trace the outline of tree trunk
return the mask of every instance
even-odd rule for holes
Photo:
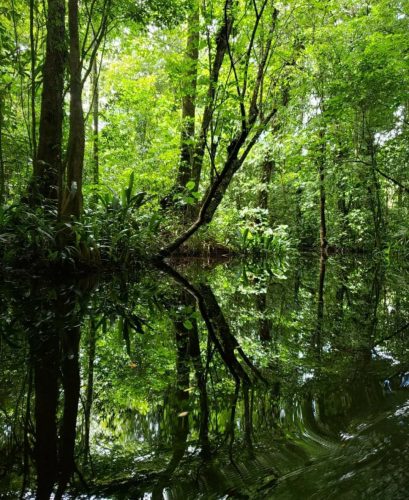
[[[82,198],[82,183],[85,143],[85,133],[82,100],[82,92],[81,69],[79,37],[78,14],[78,0],[69,0],[68,4],[69,18],[70,51],[69,58],[70,80],[70,109],[69,134],[67,156],[67,163],[66,184],[63,195],[61,205],[61,217],[63,220],[73,216],[78,219],[82,212],[83,199]]]
[[[58,191],[61,187],[62,177],[62,142],[64,74],[66,53],[65,38],[65,0],[48,0],[47,27],[46,53],[43,71],[43,85],[39,129],[39,141],[36,159],[34,163],[32,191],[36,203],[38,195],[55,202],[58,198]]]
[[[265,158],[262,164],[261,178],[262,188],[259,194],[258,205],[261,209],[268,211],[269,205],[269,187],[272,175],[275,168],[275,161]]]
[[[97,58],[95,57],[93,62],[92,73],[92,86],[93,90],[92,105],[93,127],[93,182],[95,185],[99,184],[99,83],[97,62]]]
[[[33,172],[36,168],[37,145],[36,124],[36,108],[35,110],[36,99],[36,47],[34,35],[34,6],[35,0],[30,0],[30,62],[31,94],[30,108],[31,114],[31,132],[32,150],[32,154]]]
[[[0,94],[0,205],[2,205],[4,201],[5,197],[5,169],[4,165],[3,144],[3,96],[4,95]]]
[[[325,179],[325,147],[324,138],[323,134],[319,134],[321,135],[320,155],[319,160],[319,180],[320,202],[320,246],[321,252],[325,254],[327,251],[328,245],[327,236],[326,213],[326,202]]]
[[[199,47],[199,27],[200,17],[199,2],[195,0],[188,18],[188,37],[185,56],[187,69],[186,80],[186,87],[182,100],[182,124],[180,161],[177,178],[177,182],[178,188],[183,190],[192,176],[193,149],[193,144],[195,132],[196,96],[198,69]]]
[[[210,223],[227,190],[234,175],[242,165],[264,129],[274,116],[277,110],[275,108],[265,119],[247,145],[242,155],[238,157],[240,149],[244,145],[249,134],[249,130],[242,131],[236,138],[232,139],[228,148],[227,147],[228,155],[223,169],[208,189],[203,199],[196,221],[171,243],[161,249],[156,257],[159,258],[164,258],[170,255],[185,242],[203,226]]]
[[[374,230],[375,248],[381,248],[382,244],[382,237],[384,221],[383,216],[383,212],[381,198],[381,188],[377,172],[377,165],[375,147],[373,133],[367,138],[367,147],[371,165],[372,185],[373,185],[372,190],[370,187],[370,194],[371,200],[370,200],[374,224]]]
[[[216,37],[216,44],[215,55],[210,70],[210,79],[207,94],[207,104],[204,110],[200,134],[194,153],[192,163],[192,177],[195,184],[195,191],[198,191],[199,187],[206,145],[207,136],[214,112],[215,97],[220,73],[224,58],[228,49],[228,41],[232,31],[233,25],[233,16],[232,12],[233,0],[225,0],[224,11],[225,12],[224,21]]]

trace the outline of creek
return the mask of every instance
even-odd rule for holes
[[[184,499],[251,499],[406,498],[409,481],[409,339],[409,270],[405,262],[380,262],[359,256],[335,256],[325,260],[312,254],[261,262],[223,261],[214,263],[200,260],[171,262],[171,266],[128,273],[53,281],[41,277],[4,275],[0,289],[0,498]]]

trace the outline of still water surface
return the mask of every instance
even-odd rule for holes
[[[388,264],[360,258],[335,257],[325,261],[310,255],[275,262],[181,263],[167,269],[153,269],[133,274],[84,278],[55,285],[41,278],[4,277],[0,289],[0,498],[187,499],[247,499],[408,498],[409,481],[409,272],[404,263]]]

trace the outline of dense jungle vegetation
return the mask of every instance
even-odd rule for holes
[[[207,500],[248,499],[408,499],[409,356],[409,245],[409,0],[0,0],[0,498],[10,499],[100,499]]]
[[[0,6],[0,250],[3,263],[17,265],[79,263],[99,265],[104,262],[127,263],[147,257],[165,257],[175,253],[249,253],[258,255],[285,252],[291,248],[321,248],[324,254],[331,251],[407,252],[408,230],[408,87],[409,73],[408,2],[395,0],[334,1],[207,0],[149,1],[75,0],[8,0]]]

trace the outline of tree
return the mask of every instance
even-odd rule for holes
[[[48,0],[47,21],[46,52],[43,70],[43,84],[39,130],[38,150],[34,157],[32,190],[35,200],[39,196],[56,204],[61,189],[62,173],[62,151],[64,75],[67,50],[65,43],[65,0]]]
[[[222,162],[222,167],[214,172],[214,179],[207,189],[201,201],[197,219],[173,241],[160,250],[159,257],[166,257],[176,250],[202,226],[210,223],[229,186],[234,175],[241,167],[260,137],[267,129],[277,112],[276,91],[283,69],[288,65],[289,61],[277,64],[273,56],[275,51],[273,41],[279,44],[278,10],[266,0],[252,3],[251,14],[242,21],[243,25],[238,22],[236,8],[230,0],[225,0],[220,27],[215,37],[214,50],[209,55],[210,61],[209,84],[199,137],[196,145],[192,171],[196,190],[199,185],[206,146],[209,147],[208,138],[210,129],[215,133],[218,129],[222,135],[217,145],[210,145],[212,166],[216,158]],[[218,147],[223,144],[223,153],[219,154]],[[233,31],[237,35],[237,40],[232,39]],[[275,71],[275,77],[266,77]],[[225,79],[223,83],[219,80],[222,75]],[[242,40],[238,34],[244,32]],[[224,129],[220,130],[220,120]],[[290,51],[292,61],[294,56]]]

